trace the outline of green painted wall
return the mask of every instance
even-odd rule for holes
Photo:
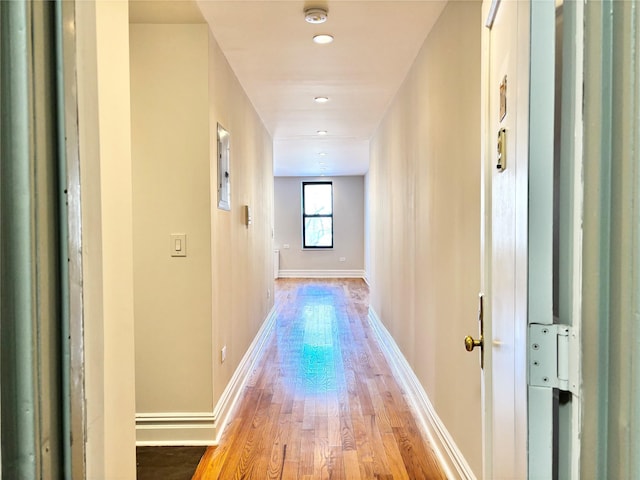
[[[583,425],[581,450],[581,473],[584,478],[637,478],[640,474],[640,455],[637,448],[640,437],[640,343],[638,339],[640,287],[638,279],[640,270],[639,215],[640,123],[639,64],[640,37],[638,31],[640,11],[636,2],[601,1],[586,4],[585,35],[584,188],[583,317]]]

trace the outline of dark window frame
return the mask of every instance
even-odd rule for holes
[[[332,249],[334,246],[334,217],[333,213],[334,211],[333,204],[334,194],[332,181],[312,181],[308,182],[302,182],[302,241],[303,249]],[[307,215],[305,212],[305,187],[308,185],[331,185],[331,214],[311,214]],[[331,246],[322,246],[306,245],[306,229],[305,227],[307,218],[331,218]]]

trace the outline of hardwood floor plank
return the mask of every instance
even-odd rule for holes
[[[349,451],[343,451],[343,459],[345,475],[345,480],[361,480],[360,468],[360,464],[358,460],[358,453],[354,450]]]
[[[330,447],[329,479],[332,480],[344,480],[346,477],[344,464],[343,453],[342,449],[338,447]]]
[[[366,379],[371,377],[363,375],[361,376],[356,374],[356,382],[357,392],[360,408],[362,415],[367,416],[375,414],[375,410],[372,402],[367,383]]]
[[[250,406],[256,406],[261,394],[261,392],[252,387],[245,388],[245,402],[244,414],[239,410],[227,426],[223,434],[220,445],[216,448],[215,447],[209,448],[195,473],[193,479],[215,479],[220,477],[220,473],[222,469],[226,464],[228,454],[233,450],[234,445],[243,443],[249,433],[249,429],[253,416]]]
[[[262,394],[260,398],[258,405],[248,427],[243,427],[246,432],[243,442],[237,442],[233,449],[229,453],[226,463],[220,473],[220,478],[241,478],[248,475],[252,468],[256,457],[256,448],[263,430],[267,423],[267,412],[272,398],[272,394]]]
[[[304,404],[304,411],[303,415],[302,428],[305,430],[313,430],[314,426],[316,409],[315,408],[316,399],[314,395],[313,397],[306,398]]]
[[[370,479],[374,478],[374,456],[372,448],[372,444],[367,432],[367,428],[365,424],[365,420],[359,412],[356,414],[352,415],[351,419],[353,426],[354,435],[356,439],[356,447],[357,457],[360,470],[361,478],[366,479]]]
[[[341,426],[339,412],[339,404],[336,396],[333,398],[328,399],[327,418],[328,435],[329,445],[333,447],[340,447],[342,450],[342,443]]]
[[[394,479],[395,480],[409,480],[409,478],[406,467],[396,441],[396,438],[393,433],[385,433],[381,435],[383,444],[386,452],[386,457],[388,461],[389,468]]]
[[[374,410],[378,423],[379,428],[382,433],[393,433],[392,427],[383,398],[378,391],[376,383],[372,380],[368,380],[366,383],[369,390],[373,405]]]
[[[372,458],[374,474],[382,478],[385,475],[391,475],[391,473],[384,444],[376,420],[375,415],[372,415],[364,417],[365,423],[366,434],[371,446],[372,452]]]
[[[343,450],[352,450],[356,448],[356,443],[354,434],[352,420],[352,416],[348,404],[341,402],[340,405],[340,426],[341,442]]]
[[[276,323],[262,357],[254,369],[217,447],[208,449],[198,467],[193,480],[234,479],[301,480],[310,479],[348,480],[383,479],[445,479],[435,455],[416,423],[402,390],[395,380],[368,322],[368,288],[361,280],[281,279],[276,282]]]
[[[281,469],[270,463],[274,450],[274,446],[279,445],[278,433],[280,429],[280,413],[281,405],[276,403],[272,403],[268,411],[267,421],[260,437],[255,453],[256,460],[254,462],[256,472],[264,476],[264,472],[268,472],[272,466],[278,475]]]
[[[314,463],[313,476],[315,479],[328,480],[331,466],[331,450],[328,444],[328,439],[316,435],[314,439]]]
[[[301,424],[303,423],[304,413],[304,401],[302,398],[301,400],[297,400],[293,402],[292,415],[292,419],[296,422]]]
[[[440,470],[436,455],[431,446],[423,439],[423,434],[417,426],[415,418],[411,412],[407,411],[402,415],[404,420],[404,430],[400,429],[393,429],[406,466],[410,464],[413,466],[407,468],[412,471],[420,473],[427,478],[442,480],[446,479],[444,473]],[[416,446],[423,444],[429,454],[425,455],[418,454]]]
[[[316,398],[316,403],[315,416],[320,417],[328,417],[328,393],[323,393]]]
[[[279,422],[269,461],[267,472],[267,478],[270,480],[276,480],[281,478],[282,476],[287,453],[287,446],[290,438],[289,435],[291,428],[291,414],[282,414],[282,409],[281,411],[280,422]]]
[[[301,457],[301,434],[303,430],[300,422],[292,422],[291,427],[289,434],[287,446],[287,454],[285,458],[285,463],[295,462],[295,469],[297,472],[297,462],[299,462]]]
[[[303,429],[301,434],[300,453],[300,460],[298,466],[298,476],[303,478],[308,475],[312,477],[314,473],[315,453],[314,432],[311,430],[307,430]]]

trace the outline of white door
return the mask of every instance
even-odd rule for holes
[[[580,275],[581,203],[580,139],[582,94],[580,45],[583,8],[579,2],[538,1],[495,0],[483,2],[483,12],[487,27],[483,32],[483,111],[482,229],[484,313],[484,369],[483,373],[484,427],[484,478],[489,479],[525,479],[578,478],[580,425],[579,356]]]
[[[483,239],[483,291],[485,295],[485,309],[484,344],[485,366],[483,377],[484,405],[484,477],[489,480],[527,478],[527,295],[528,147],[529,1],[484,1],[483,16],[486,21],[483,37],[483,132],[484,139],[483,178]]]

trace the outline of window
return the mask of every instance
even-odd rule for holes
[[[333,248],[333,205],[332,182],[303,182],[302,186],[303,226],[303,248]]]

